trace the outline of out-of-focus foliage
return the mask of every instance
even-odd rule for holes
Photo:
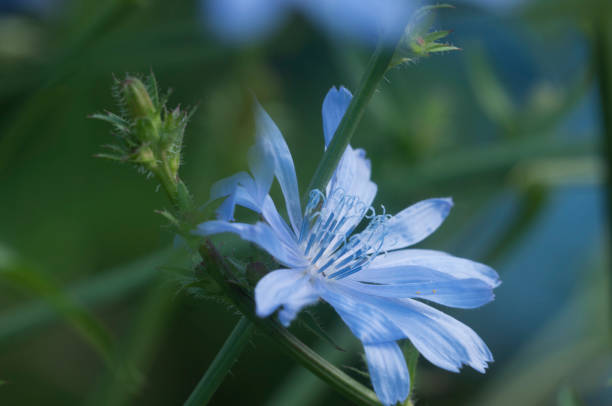
[[[197,107],[185,134],[182,176],[198,202],[206,203],[212,182],[246,168],[245,154],[253,141],[252,97],[253,93],[277,122],[293,152],[302,188],[306,185],[323,151],[319,105],[332,84],[355,89],[372,50],[369,45],[323,33],[315,21],[289,12],[274,33],[254,44],[229,47],[212,34],[201,14],[201,3],[121,0],[91,1],[28,2],[28,7],[0,4],[0,244],[0,348],[0,404],[164,405],[184,402],[238,318],[221,303],[201,297],[176,269],[189,268],[194,260],[179,248],[155,211],[169,206],[156,184],[123,166],[93,157],[108,140],[108,127],[86,116],[114,107],[110,91],[115,76],[154,71],[162,88],[173,87],[172,102]],[[542,0],[498,8],[497,3],[473,0],[453,3],[456,8],[435,13],[432,29],[449,35],[441,41],[463,49],[391,69],[374,97],[352,143],[367,150],[383,201],[391,213],[428,196],[453,196],[456,206],[442,229],[420,246],[444,250],[493,265],[503,277],[495,302],[479,310],[452,312],[454,316],[472,326],[489,345],[497,360],[485,376],[466,370],[457,376],[419,362],[415,395],[420,404],[543,405],[611,405],[609,206],[605,199],[609,157],[602,153],[601,76],[593,44],[611,22],[612,5],[608,1]],[[344,400],[279,352],[265,337],[258,334],[213,399],[214,404],[263,404],[286,405],[347,404]],[[317,322],[295,326],[295,333],[336,365],[362,368],[358,344],[328,307],[313,308]],[[228,253],[253,252],[229,237],[222,248]],[[113,361],[121,359],[121,374]]]

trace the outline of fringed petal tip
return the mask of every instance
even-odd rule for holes
[[[328,92],[323,102],[322,109],[323,130],[325,144],[326,148],[333,138],[334,134],[352,99],[352,95],[349,90],[342,86],[340,88],[332,87]]]
[[[394,250],[404,248],[416,244],[431,235],[441,225],[448,215],[453,205],[452,198],[432,198],[415,203],[392,217],[388,222],[386,226],[387,230],[387,235],[386,240],[383,245],[383,250]]]

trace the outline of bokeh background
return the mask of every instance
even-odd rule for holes
[[[254,41],[227,43],[212,33],[200,2],[128,1],[0,0],[0,405],[179,405],[187,398],[238,319],[222,305],[181,289],[175,269],[189,266],[191,259],[171,248],[173,237],[155,211],[169,204],[155,182],[144,178],[131,168],[92,157],[111,139],[107,125],[87,118],[88,114],[116,108],[111,95],[113,76],[154,71],[162,88],[173,88],[170,105],[198,106],[186,134],[183,176],[199,202],[206,202],[212,182],[246,168],[246,151],[253,141],[252,94],[256,95],[284,133],[295,159],[301,188],[306,185],[323,151],[320,105],[329,87],[342,84],[354,91],[372,50],[370,44],[334,35],[299,13],[291,13],[270,32]],[[607,198],[612,139],[612,4],[606,0],[479,1],[452,2],[457,8],[436,13],[435,27],[454,30],[449,40],[463,51],[429,57],[389,72],[379,87],[351,144],[367,150],[380,191],[376,201],[393,213],[420,199],[453,195],[456,205],[443,228],[419,246],[443,250],[492,265],[503,277],[494,302],[478,310],[450,312],[475,329],[488,344],[496,359],[485,376],[467,369],[455,375],[420,361],[415,395],[419,405],[612,405],[612,354],[610,348],[610,202]],[[210,403],[217,405],[340,405],[348,403],[284,355],[264,336],[256,335]],[[359,345],[329,308],[322,304],[315,309],[322,325],[343,351],[298,326],[294,332],[337,366],[363,368]],[[131,367],[119,370],[113,366],[116,355]]]

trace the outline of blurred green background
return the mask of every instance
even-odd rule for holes
[[[174,267],[188,267],[191,259],[171,248],[173,237],[155,210],[168,206],[163,192],[131,168],[92,157],[112,140],[107,125],[86,118],[90,113],[116,109],[110,91],[114,76],[154,71],[162,88],[173,88],[170,105],[198,106],[186,134],[182,175],[200,203],[206,202],[212,182],[246,168],[246,151],[253,141],[252,94],[256,95],[282,131],[294,155],[301,187],[305,187],[323,151],[320,105],[329,87],[342,84],[354,91],[372,50],[364,45],[327,36],[299,15],[293,15],[275,34],[257,43],[237,46],[220,42],[202,22],[199,2],[127,1],[0,1],[0,405],[179,405],[187,398],[238,319],[222,305],[180,290]],[[612,6],[609,1],[536,1],[515,5],[473,0],[437,14],[436,28],[452,29],[451,41],[464,51],[427,58],[387,73],[351,144],[367,149],[379,191],[376,201],[393,213],[420,199],[452,195],[456,206],[444,226],[420,246],[446,251],[493,265],[503,277],[495,301],[480,310],[449,312],[479,332],[497,359],[485,376],[468,369],[454,375],[421,361],[416,389],[418,405],[612,405],[612,353],[610,347],[610,204],[607,198],[612,137]],[[263,335],[256,335],[210,403],[220,405],[302,405],[349,404],[284,355]],[[328,307],[320,304],[314,312],[345,353],[298,327],[294,332],[337,366],[363,367],[358,343]],[[117,368],[117,359],[130,366]]]

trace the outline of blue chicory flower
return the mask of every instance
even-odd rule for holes
[[[222,233],[233,233],[258,245],[271,254],[282,267],[265,275],[255,287],[256,314],[264,318],[277,311],[280,322],[287,327],[302,308],[322,299],[331,305],[363,344],[370,376],[375,392],[384,405],[390,405],[405,399],[410,391],[409,373],[397,340],[409,339],[422,355],[438,367],[457,372],[464,363],[483,373],[493,358],[487,346],[472,329],[416,298],[455,308],[476,308],[494,299],[493,289],[501,283],[497,273],[488,266],[432,250],[406,248],[421,241],[436,230],[447,216],[452,206],[452,199],[437,198],[421,201],[392,216],[385,213],[376,214],[371,205],[377,192],[377,185],[370,180],[371,168],[363,150],[348,146],[325,191],[312,190],[305,211],[301,210],[297,179],[291,154],[281,133],[267,113],[258,104],[256,116],[256,143],[249,153],[250,174],[243,172],[218,182],[211,189],[211,199],[226,198],[218,210],[219,219],[199,224],[196,233],[205,236]],[[352,98],[348,89],[331,88],[323,103],[323,130],[327,147]],[[268,192],[275,176],[280,184],[289,218],[289,225],[281,216]],[[261,214],[263,220],[253,224],[231,222],[236,204]],[[353,230],[365,219],[368,223],[362,231],[353,235]]]
[[[370,41],[376,38],[381,28],[390,29],[403,29],[414,6],[415,1],[407,0],[202,0],[201,9],[203,18],[218,36],[230,42],[251,42],[267,35],[281,24],[291,12],[297,11],[310,18],[313,22],[332,34]]]

